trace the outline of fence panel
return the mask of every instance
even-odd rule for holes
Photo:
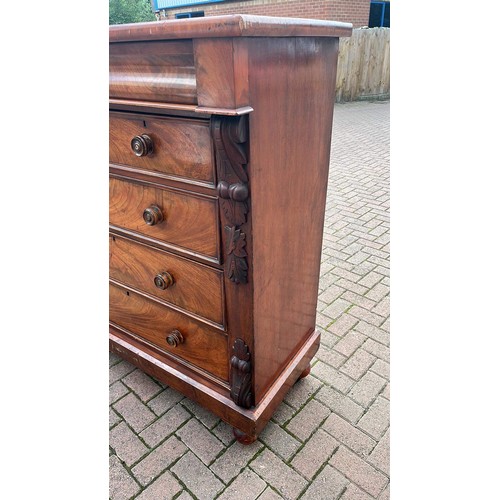
[[[353,30],[351,38],[340,38],[339,55],[337,70],[337,83],[336,98],[337,102],[349,101],[365,99],[384,99],[389,97],[390,93],[390,28],[361,28]]]

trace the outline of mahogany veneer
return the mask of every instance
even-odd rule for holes
[[[234,427],[236,439],[245,444],[254,441],[294,382],[309,373],[310,363],[320,344],[315,322],[322,237],[328,173],[339,36],[351,36],[351,24],[326,21],[237,15],[110,26],[110,349],[207,408]]]

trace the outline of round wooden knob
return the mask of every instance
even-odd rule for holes
[[[153,142],[150,136],[145,134],[141,134],[143,135],[135,136],[131,141],[131,146],[132,150],[136,156],[140,157],[150,155],[153,151]]]
[[[146,224],[152,226],[158,224],[163,221],[163,215],[160,208],[156,205],[152,205],[145,209],[143,213],[143,218]]]
[[[174,279],[172,275],[168,272],[166,272],[166,271],[156,275],[154,278],[154,283],[156,287],[163,290],[168,288],[172,286],[174,283]]]
[[[184,342],[184,338],[182,334],[177,330],[172,330],[168,336],[167,336],[166,340],[169,346],[174,347],[176,347]]]

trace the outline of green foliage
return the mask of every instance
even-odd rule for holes
[[[140,22],[153,21],[156,19],[151,6],[150,0],[109,0],[109,24],[120,24]]]

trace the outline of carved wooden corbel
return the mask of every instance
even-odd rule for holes
[[[226,277],[235,283],[248,283],[248,268],[245,235],[240,226],[246,223],[249,208],[248,199],[249,195],[248,176],[245,167],[247,163],[246,144],[248,137],[246,117],[213,117],[211,125],[212,135],[215,147],[218,182],[217,189],[219,200],[221,219],[224,229],[223,234],[225,253],[225,267]]]
[[[248,345],[242,339],[237,338],[233,344],[232,355],[230,362],[231,371],[230,374],[230,382],[231,384],[230,395],[232,399],[236,404],[245,408],[251,408],[253,401],[253,397],[251,391],[252,380],[251,361],[251,357]]]

